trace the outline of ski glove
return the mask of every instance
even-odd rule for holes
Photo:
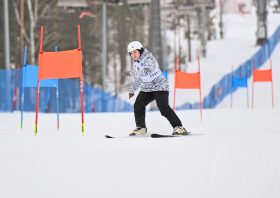
[[[130,72],[128,71],[123,71],[122,74],[124,76],[130,76]]]
[[[133,97],[134,95],[134,93],[129,93],[129,99]]]

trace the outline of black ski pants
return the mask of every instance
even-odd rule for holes
[[[146,128],[145,118],[145,114],[146,106],[155,99],[158,107],[160,111],[162,116],[166,117],[168,121],[169,121],[173,128],[177,126],[182,126],[182,124],[180,120],[176,114],[170,107],[168,103],[168,99],[169,93],[168,91],[164,91],[144,92],[140,91],[138,95],[134,104],[134,111],[136,126],[139,127]]]

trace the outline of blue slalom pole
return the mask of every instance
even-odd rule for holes
[[[233,66],[232,66],[231,79],[231,109],[232,107],[232,86],[233,72]]]
[[[57,128],[59,131],[59,92],[58,79],[57,80],[56,90],[57,104]],[[55,50],[57,53],[57,46],[55,46]]]
[[[247,90],[247,108],[249,108],[249,100],[248,87],[248,82],[247,69],[247,64],[246,66],[246,74],[247,88],[246,86]]]
[[[26,64],[26,60],[27,46],[25,46],[24,60],[23,71],[22,86],[22,90],[21,105],[21,130],[23,127],[23,112],[24,96],[24,92],[25,82],[26,68],[25,70]]]
[[[168,81],[168,63],[166,59],[165,64],[166,74],[166,78]],[[168,96],[168,104],[170,100]]]

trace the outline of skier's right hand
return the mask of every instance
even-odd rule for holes
[[[130,71],[123,71],[122,74],[124,76],[130,76]]]
[[[134,96],[134,93],[129,93],[129,99]]]

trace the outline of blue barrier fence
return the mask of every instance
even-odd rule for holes
[[[84,112],[126,112],[133,111],[133,106],[129,103],[120,99],[109,93],[85,83],[84,84]],[[0,112],[10,112],[14,110],[19,110],[20,112],[21,106],[22,80],[22,76],[23,69],[5,70],[0,70]],[[72,79],[58,79],[59,87],[59,112],[64,113],[77,113],[81,112],[81,105],[80,82]],[[40,87],[39,112],[56,112],[57,103],[56,98],[56,88],[50,87]],[[37,87],[31,87],[29,88],[25,88],[24,93],[24,111],[36,111],[36,107]],[[14,97],[15,89],[17,93],[17,97]],[[14,102],[10,101],[14,98]]]
[[[269,58],[273,52],[275,48],[275,46],[279,43],[280,39],[280,26],[279,26],[271,38],[269,38],[267,42],[262,47],[258,52],[234,71],[233,71],[232,75],[238,78],[248,77],[247,78],[247,79],[252,76],[253,70],[253,62],[255,59],[255,68],[257,69],[261,67]],[[213,86],[209,94],[203,99],[202,106],[204,108],[213,108],[221,101],[222,101],[225,96],[234,92],[239,88],[231,88],[231,73],[230,73],[226,75],[222,77],[222,78],[218,83]],[[186,103],[178,107],[176,107],[176,110],[191,109],[200,109],[200,105],[198,101],[197,103],[192,104],[190,103]]]

